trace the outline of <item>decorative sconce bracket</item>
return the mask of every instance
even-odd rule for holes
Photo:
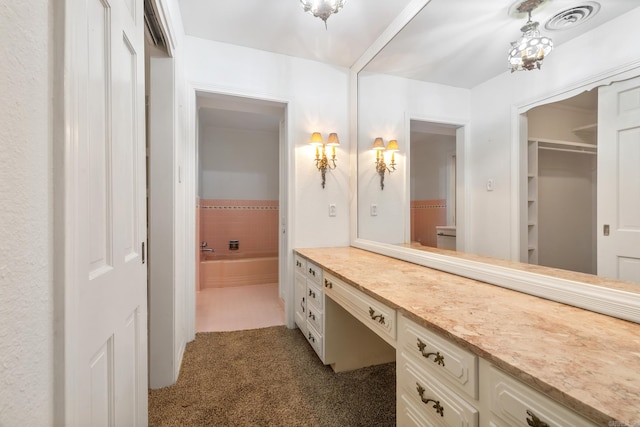
[[[398,145],[396,140],[390,140],[386,148],[385,147],[382,138],[376,138],[372,149],[376,151],[376,171],[380,177],[381,190],[384,190],[384,179],[386,171],[390,174],[396,170],[395,156],[395,152],[399,150]],[[391,161],[389,165],[386,164],[384,157],[384,152],[388,152],[391,152]]]
[[[334,170],[336,167],[336,160],[337,160],[335,147],[339,145],[339,140],[336,133],[331,133],[326,144],[323,142],[321,134],[318,132],[314,132],[309,143],[316,147],[315,162],[316,168],[320,171],[322,179],[321,183],[323,190],[326,184],[326,174],[327,170]],[[331,146],[332,151],[330,160],[326,154],[326,145]]]

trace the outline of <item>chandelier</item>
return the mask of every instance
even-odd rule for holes
[[[539,23],[531,21],[531,11],[545,0],[527,0],[518,6],[517,12],[528,12],[528,22],[519,30],[523,33],[521,38],[511,43],[511,47],[508,56],[508,62],[511,72],[525,70],[540,69],[544,58],[553,50],[553,42],[549,37],[541,36],[538,29]]]
[[[342,8],[347,0],[299,0],[305,12],[307,12],[323,20],[325,24],[325,28],[327,28],[327,20],[331,15],[339,12]]]

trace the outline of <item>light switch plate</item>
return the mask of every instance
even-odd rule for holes
[[[373,216],[377,216],[378,212],[378,208],[377,204],[371,204],[370,209],[370,215]]]
[[[329,204],[329,215],[330,217],[334,217],[337,215],[337,211],[336,204]]]

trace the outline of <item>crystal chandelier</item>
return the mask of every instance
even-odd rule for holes
[[[540,69],[544,58],[553,50],[553,42],[549,37],[541,36],[538,29],[539,23],[531,21],[531,11],[541,3],[541,1],[529,0],[522,3],[517,10],[520,12],[528,12],[528,21],[520,30],[523,32],[522,36],[519,40],[512,42],[508,57],[508,61],[511,72],[525,70]]]
[[[325,24],[325,28],[327,28],[327,20],[331,15],[339,12],[345,4],[347,0],[300,0],[302,6],[305,12],[309,12],[314,16],[319,18],[323,20]]]

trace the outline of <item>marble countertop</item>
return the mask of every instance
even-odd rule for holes
[[[470,279],[351,247],[299,249],[295,251],[362,291],[400,312],[412,320],[446,337],[564,405],[602,425],[612,421],[640,426],[640,325]]]

